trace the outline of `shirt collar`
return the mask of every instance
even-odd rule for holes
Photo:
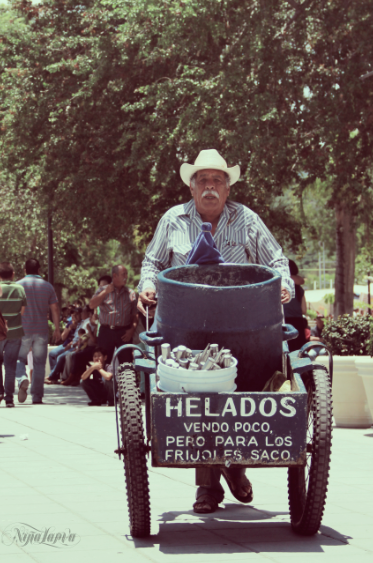
[[[195,204],[194,199],[191,199],[188,203],[184,204],[182,209],[176,216],[188,216],[200,229],[202,224],[202,220],[200,214],[197,212]],[[229,211],[227,201],[220,216],[215,236],[222,230],[224,229],[228,222],[232,218],[231,216],[235,214],[235,210]]]
[[[25,278],[26,277],[34,277],[41,278],[41,277],[40,275],[30,274],[26,274]]]

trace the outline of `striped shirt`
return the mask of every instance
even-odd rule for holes
[[[20,285],[24,288],[27,298],[28,305],[22,318],[22,323],[25,335],[30,336],[33,334],[48,335],[48,317],[50,304],[59,303],[54,288],[50,283],[45,281],[38,275],[27,275],[16,283]]]
[[[216,245],[226,263],[245,264],[249,263],[262,264],[277,270],[282,277],[282,284],[293,296],[294,290],[294,285],[290,275],[287,258],[283,254],[281,248],[258,215],[244,205],[227,200],[219,221],[214,237]],[[185,265],[193,244],[201,230],[203,221],[196,209],[194,199],[187,203],[175,206],[165,213],[158,225],[153,238],[147,249],[142,265],[141,278],[138,288],[139,293],[147,288],[157,289],[157,276],[159,272],[170,267]]]
[[[0,297],[0,310],[4,318],[8,324],[8,330],[7,339],[12,340],[19,339],[24,336],[24,331],[22,325],[22,321],[21,310],[23,306],[27,306],[27,300],[25,292],[23,288],[15,282],[2,280],[0,283],[2,290],[2,297]]]
[[[99,307],[99,319],[100,325],[105,325],[123,327],[131,324],[137,314],[137,306],[136,293],[132,290],[124,286],[119,289],[114,288],[114,292],[107,294]],[[94,295],[95,296],[99,295],[108,286],[104,286],[98,288]]]

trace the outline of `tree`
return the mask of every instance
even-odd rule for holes
[[[86,221],[78,225],[56,214],[53,219],[55,239],[55,285],[61,301],[61,290],[68,301],[72,301],[78,298],[89,299],[97,288],[97,280],[99,276],[110,273],[113,265],[122,263],[129,269],[129,286],[136,287],[139,278],[137,274],[141,259],[141,255],[134,243],[125,246],[118,241],[112,240],[105,242],[98,239],[95,232]],[[40,261],[42,274],[47,280],[47,209],[39,205],[35,193],[28,189],[16,191],[15,186],[0,185],[0,261],[9,261],[13,263],[17,279],[24,277],[24,264],[28,258],[36,258]]]
[[[338,312],[351,312],[355,222],[368,186],[368,170],[371,165],[372,126],[371,94],[372,26],[372,0],[356,3],[339,0],[266,0],[189,0],[67,1],[46,0],[36,6],[24,0],[12,4],[27,24],[22,34],[15,28],[2,37],[2,163],[9,173],[16,175],[19,186],[35,190],[53,210],[67,210],[75,222],[84,217],[100,226],[101,238],[132,238],[134,230],[147,241],[163,211],[186,198],[186,190],[177,176],[182,161],[193,161],[200,149],[216,147],[230,163],[240,163],[243,176],[234,188],[234,198],[252,207],[291,245],[300,243],[300,226],[286,206],[274,212],[284,189],[293,186],[298,196],[318,179],[331,182],[329,204],[336,212],[338,252],[336,302]]]
[[[264,9],[260,2],[254,2],[246,15],[247,7],[239,2],[185,2],[181,8],[179,2],[150,3],[143,1],[103,4],[92,0],[59,2],[46,1],[36,6],[24,0],[13,5],[28,23],[26,33],[15,30],[3,37],[3,165],[18,178],[20,185],[31,187],[47,200],[52,209],[67,209],[77,219],[85,216],[102,222],[100,237],[132,236],[134,225],[148,238],[160,216],[169,206],[187,199],[187,191],[178,178],[178,168],[183,160],[193,160],[200,149],[214,145],[232,162],[241,162],[243,178],[235,189],[235,199],[250,205],[268,220],[271,228],[278,223],[283,234],[299,240],[299,231],[287,211],[289,221],[270,212],[271,202],[294,175],[292,169],[296,156],[291,146],[296,146],[296,112],[289,111],[292,101],[281,92],[287,81],[286,68],[294,64],[292,51],[272,38],[290,10],[280,10],[276,1]]]
[[[304,168],[310,174],[314,174],[315,167],[320,177],[329,181],[330,194],[329,206],[335,209],[336,225],[336,248],[337,258],[335,311],[337,315],[345,313],[352,314],[354,273],[356,247],[355,238],[357,225],[366,207],[371,180],[373,116],[371,102],[373,93],[372,86],[373,75],[371,65],[373,50],[371,39],[373,23],[372,15],[373,3],[369,1],[355,3],[354,2],[319,2],[317,14],[315,9],[316,3],[309,3],[315,17],[310,18],[308,47],[305,51],[306,84],[309,91],[305,105],[304,118],[308,128],[307,134],[310,140],[309,153],[304,155]]]

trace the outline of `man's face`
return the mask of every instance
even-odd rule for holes
[[[121,266],[119,268],[118,274],[113,273],[113,283],[115,287],[120,288],[126,285],[128,275],[125,267]]]
[[[324,328],[324,319],[322,318],[316,318],[316,324],[320,331],[321,330]]]
[[[85,310],[83,310],[81,318],[84,320],[88,318],[89,316],[89,311]]]
[[[105,364],[107,357],[108,356],[104,356],[101,352],[95,352],[93,356],[93,362],[96,363],[101,363],[102,365],[106,365]]]
[[[227,180],[224,172],[217,170],[207,169],[198,171],[193,188],[192,182],[190,187],[192,196],[194,199],[197,211],[202,215],[220,215],[223,210],[230,191],[230,189],[227,185]]]
[[[81,320],[81,313],[79,312],[74,312],[72,316],[73,320],[77,323],[79,323]]]

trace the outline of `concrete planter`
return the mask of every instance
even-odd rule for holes
[[[367,400],[370,411],[371,416],[373,417],[373,359],[369,356],[363,356],[361,357],[356,357],[355,362],[356,367],[359,375],[362,379],[367,398]]]
[[[363,359],[355,356],[333,356],[333,384],[332,388],[333,394],[333,412],[336,426],[348,428],[370,428],[373,422],[362,377],[360,377],[355,360]],[[329,367],[329,360],[327,356],[318,356],[317,362]],[[373,381],[373,372],[372,374],[372,383]]]

